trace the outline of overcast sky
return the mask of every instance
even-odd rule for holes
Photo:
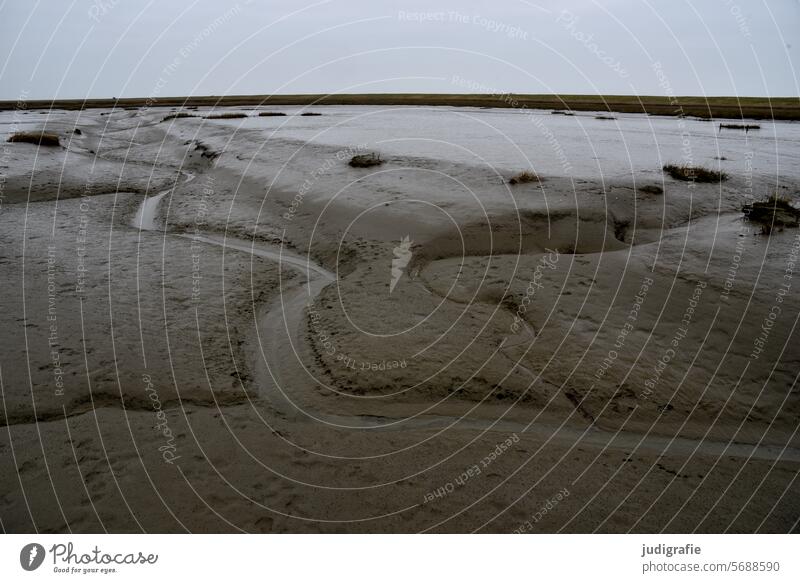
[[[796,0],[608,0],[603,2],[499,0],[415,0],[394,2],[378,0],[243,0],[227,3],[210,0],[4,0],[0,6],[0,99],[13,99],[351,92],[485,92],[684,95],[799,96],[796,64],[800,63],[800,2]]]

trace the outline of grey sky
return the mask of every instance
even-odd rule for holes
[[[0,99],[292,93],[365,92],[473,92],[738,95],[797,96],[800,41],[800,3],[796,0],[756,1],[734,0],[562,2],[512,0],[374,1],[335,0],[307,3],[303,0],[243,0],[227,3],[209,0],[138,1],[130,0],[7,0],[0,5]],[[660,63],[660,76],[653,63]]]

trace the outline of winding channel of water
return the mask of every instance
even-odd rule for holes
[[[772,461],[778,460],[800,462],[800,449],[784,446],[703,440],[619,431],[613,432],[591,427],[584,429],[552,424],[529,424],[501,419],[495,421],[438,415],[430,415],[405,418],[330,414],[297,405],[303,387],[294,386],[298,377],[312,384],[316,382],[303,365],[295,350],[304,342],[302,335],[305,307],[328,285],[336,281],[335,274],[305,257],[278,246],[256,241],[246,241],[228,236],[170,233],[177,236],[268,259],[302,273],[308,280],[282,289],[279,298],[257,313],[259,331],[258,340],[262,363],[255,376],[261,392],[282,416],[298,422],[314,421],[349,429],[398,430],[418,429],[437,430],[455,427],[486,431],[516,432],[536,435],[547,443],[552,442],[568,446],[579,445],[630,452],[647,451],[665,455],[690,456],[700,454],[715,457],[725,456]],[[173,192],[174,187],[144,199],[130,225],[143,232],[155,231],[164,233],[155,217],[162,199]],[[193,173],[183,171],[185,185],[196,177]]]

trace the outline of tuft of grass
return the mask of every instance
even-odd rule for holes
[[[745,205],[741,208],[746,220],[755,223],[760,224],[762,228],[762,234],[769,235],[774,227],[796,227],[800,226],[800,209],[795,208],[788,197],[773,194],[764,201],[759,202],[755,202],[749,205]]]
[[[202,157],[207,159],[212,160],[216,159],[219,155],[219,153],[211,149],[206,145],[198,141],[195,145],[194,151],[199,151]]]
[[[640,186],[637,190],[642,193],[656,195],[663,194],[663,188],[657,185],[645,185],[644,186]]]
[[[614,120],[618,119],[614,116],[606,115],[597,115],[596,114],[595,119],[600,120]]]
[[[189,118],[196,117],[195,115],[184,112],[177,112],[175,113],[171,113],[162,118],[161,122],[164,122],[173,119]]]
[[[509,179],[509,183],[513,185],[526,183],[539,182],[540,180],[539,176],[535,173],[531,171],[522,171]]]
[[[227,113],[213,114],[207,115],[204,119],[232,119],[245,118],[249,116],[244,113],[238,112],[225,112]]]
[[[286,116],[286,113],[280,112],[261,112],[257,115],[260,117],[269,117],[282,116]]]
[[[384,163],[379,154],[373,153],[367,153],[369,154],[354,155],[349,162],[350,167],[360,167],[358,168],[377,166]]]
[[[323,114],[316,112],[304,112],[299,115],[303,116],[320,116]]]
[[[551,112],[551,114],[558,115],[573,116],[574,114],[573,112],[560,110],[555,110]]]
[[[791,201],[790,197],[778,195],[776,192],[767,198],[767,203],[779,206],[784,206],[791,205]]]
[[[60,146],[60,141],[57,134],[42,131],[40,132],[17,132],[8,138],[7,142],[29,143],[42,146]]]
[[[757,124],[742,124],[724,123],[720,123],[719,126],[720,129],[732,129],[745,130],[745,131],[761,129],[761,126]]]
[[[718,182],[728,179],[727,173],[713,170],[700,166],[666,164],[663,169],[672,179],[705,183]]]

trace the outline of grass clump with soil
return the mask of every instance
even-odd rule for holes
[[[658,195],[663,194],[663,188],[657,185],[645,185],[638,187],[638,191],[642,193],[647,194]]]
[[[349,162],[349,166],[361,168],[377,166],[384,163],[379,154],[373,153],[366,154],[354,155]]]
[[[257,115],[260,117],[271,117],[282,116],[286,116],[286,113],[280,112],[261,112]]]
[[[176,113],[171,113],[162,118],[162,122],[168,121],[173,119],[192,118],[198,116],[184,112],[174,112]]]
[[[522,171],[509,179],[509,183],[513,185],[526,183],[539,182],[540,180],[539,176],[535,172],[529,171]]]
[[[211,114],[206,116],[205,119],[234,119],[245,118],[249,116],[244,113],[238,112],[227,112],[229,113]]]
[[[745,215],[745,219],[753,223],[761,224],[763,234],[770,234],[773,228],[792,227],[796,227],[800,226],[800,209],[795,208],[791,203],[789,198],[773,194],[766,201],[756,202],[742,207],[742,211]]]
[[[724,123],[720,123],[719,126],[720,129],[732,129],[745,130],[745,131],[761,129],[761,126],[757,124],[742,124]]]
[[[28,143],[43,146],[59,146],[60,144],[59,136],[57,134],[41,131],[43,132],[17,132],[8,138],[7,142],[24,143]]]
[[[705,183],[709,183],[722,181],[728,178],[727,173],[713,170],[700,166],[668,164],[662,168],[669,176],[676,180],[689,181]]]

